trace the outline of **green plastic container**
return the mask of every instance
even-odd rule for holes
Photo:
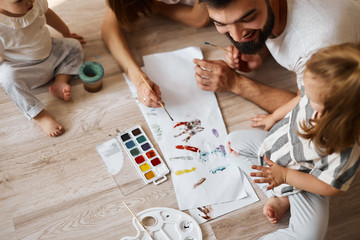
[[[84,88],[89,92],[95,92],[99,91],[102,87],[102,79],[104,75],[104,69],[102,65],[100,63],[92,61],[88,61],[90,62],[84,62],[79,69],[79,76],[83,83]]]

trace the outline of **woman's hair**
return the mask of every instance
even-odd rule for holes
[[[115,14],[118,22],[121,27],[125,29],[128,29],[134,26],[137,20],[142,16],[149,16],[152,12],[152,4],[153,0],[107,0],[109,6]]]
[[[310,119],[308,126],[304,121],[300,126],[304,133],[297,132],[304,138],[313,141],[318,151],[326,155],[334,153],[338,153],[355,144],[360,142],[360,45],[347,43],[345,44],[337,45],[322,49],[312,55],[306,65],[305,71],[309,71],[315,78],[315,81],[319,81],[324,87],[325,94],[324,109],[319,119]]]

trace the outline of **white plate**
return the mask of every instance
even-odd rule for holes
[[[137,214],[138,219],[140,220],[142,224],[146,227],[148,232],[152,235],[152,239],[157,240],[202,240],[202,233],[199,224],[189,215],[185,213],[175,209],[169,208],[149,208]],[[151,240],[150,236],[147,233],[134,217],[133,219],[133,224],[137,231],[137,235],[134,237],[125,237],[120,240]]]

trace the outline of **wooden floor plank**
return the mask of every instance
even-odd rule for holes
[[[72,31],[84,36],[88,43],[84,47],[85,61],[97,61],[104,66],[105,72],[102,90],[96,93],[88,93],[84,89],[78,77],[71,80],[73,99],[69,102],[64,102],[50,95],[48,91],[49,84],[34,90],[34,94],[45,104],[46,108],[66,129],[66,133],[58,138],[47,137],[34,122],[27,120],[1,89],[0,92],[0,239],[119,239],[125,236],[133,236],[137,233],[131,222],[133,217],[122,204],[124,200],[135,213],[154,207],[163,207],[178,208],[171,178],[158,186],[153,184],[145,185],[127,157],[123,169],[112,177],[95,149],[96,145],[115,137],[120,132],[138,124],[142,126],[152,140],[154,140],[136,103],[132,97],[118,65],[106,48],[100,36],[100,28],[106,9],[105,0],[88,0],[85,5],[83,0],[51,0],[50,6],[70,27]],[[229,42],[226,37],[218,33],[213,25],[200,29],[194,29],[156,16],[149,19],[140,20],[139,29],[126,34],[132,51],[137,62],[142,65],[142,55],[174,50],[190,46],[197,46],[201,48],[205,59],[223,59],[223,51],[203,44],[207,41],[225,47]],[[262,214],[262,206],[266,200],[264,195],[255,187],[260,198],[259,202],[225,215],[201,225],[202,232],[205,240],[224,239],[256,239],[264,234],[287,226],[288,215],[277,225],[270,224]],[[331,203],[329,228],[326,239],[336,240],[343,239],[356,239],[360,234],[357,226],[360,219],[360,175],[355,178],[350,191],[332,199]],[[221,92],[216,95],[228,132],[250,128],[249,117],[265,112],[254,104],[231,93]],[[258,81],[266,81],[270,85],[296,91],[295,76],[278,65],[270,56],[265,60],[263,68],[248,75]],[[55,36],[59,36],[52,28],[51,33]]]

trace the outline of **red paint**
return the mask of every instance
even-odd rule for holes
[[[136,156],[135,160],[137,164],[139,164],[145,161],[145,158],[141,155],[137,157]]]
[[[199,149],[197,147],[182,145],[178,145],[177,144],[176,149],[180,149],[184,150],[183,149],[195,152],[199,152]]]
[[[154,158],[156,159],[151,160],[151,163],[154,167],[160,164],[161,162],[159,158]]]
[[[188,122],[180,122],[176,124],[173,128],[177,128],[175,127],[182,125],[184,125]]]
[[[185,149],[190,151],[197,152],[199,151],[199,149],[195,147],[189,146],[185,146]]]

